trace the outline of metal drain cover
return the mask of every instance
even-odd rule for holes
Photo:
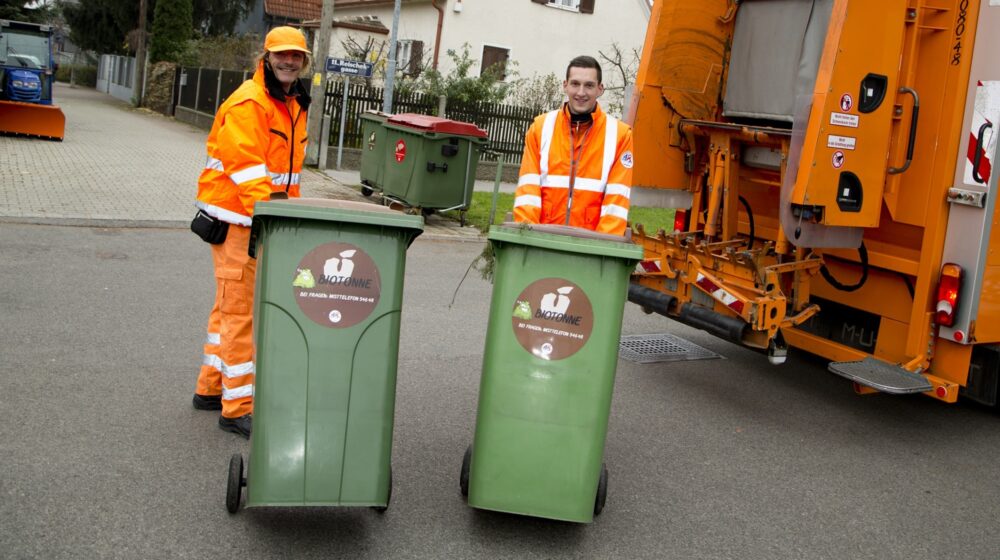
[[[670,334],[651,334],[647,335],[630,335],[621,337],[619,349],[620,351],[619,358],[638,363],[648,363],[695,360],[704,359],[722,359],[721,355],[706,349],[681,338]]]

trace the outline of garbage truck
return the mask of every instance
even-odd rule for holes
[[[47,25],[6,20],[0,20],[0,133],[23,135],[58,140],[64,139],[65,117],[59,107],[53,104],[54,67],[52,53],[52,27]]]
[[[645,249],[629,285],[630,302],[762,353],[774,363],[783,363],[790,347],[828,359],[828,370],[851,380],[857,393],[923,394],[951,404],[963,398],[996,406],[1000,349],[1000,230],[996,223],[997,156],[1000,108],[1000,1],[986,0],[658,0],[653,4],[633,96],[626,117],[634,131],[634,190],[677,210],[672,230],[649,231],[633,223],[633,240]]]

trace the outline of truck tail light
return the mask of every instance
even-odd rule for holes
[[[678,209],[675,212],[675,216],[673,230],[674,233],[680,233],[686,231],[687,227],[687,218],[688,210]]]
[[[958,296],[961,286],[962,268],[956,264],[948,263],[943,266],[939,283],[935,317],[935,321],[941,326],[950,327],[954,324],[955,320]]]

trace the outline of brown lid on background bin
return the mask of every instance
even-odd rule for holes
[[[627,242],[631,241],[631,232],[628,228],[625,235],[617,235],[598,232],[584,228],[573,226],[554,224],[535,224],[506,221],[502,225],[506,227],[515,228],[523,228],[542,233],[562,235],[586,239],[591,239],[603,241],[623,242]]]
[[[345,200],[329,199],[311,198],[292,198],[279,201],[282,203],[295,205],[337,209],[344,210],[383,213],[399,213],[388,207],[368,202],[360,202]]]
[[[396,114],[388,119],[388,123],[419,129],[425,132],[476,137],[481,138],[488,138],[488,133],[474,124],[426,115],[412,113]]]

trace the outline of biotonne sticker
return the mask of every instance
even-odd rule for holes
[[[354,245],[343,243],[331,242],[316,247],[301,260],[295,272],[292,282],[294,297],[301,310],[313,321],[323,326],[333,328],[344,328],[353,326],[367,318],[378,304],[381,288],[379,271],[370,256]]]
[[[523,290],[513,303],[512,314],[512,325],[515,336],[522,347],[531,354],[546,360],[560,360],[571,356],[580,350],[589,340],[594,322],[592,305],[584,291],[572,282],[561,278],[545,278],[533,282]]]

